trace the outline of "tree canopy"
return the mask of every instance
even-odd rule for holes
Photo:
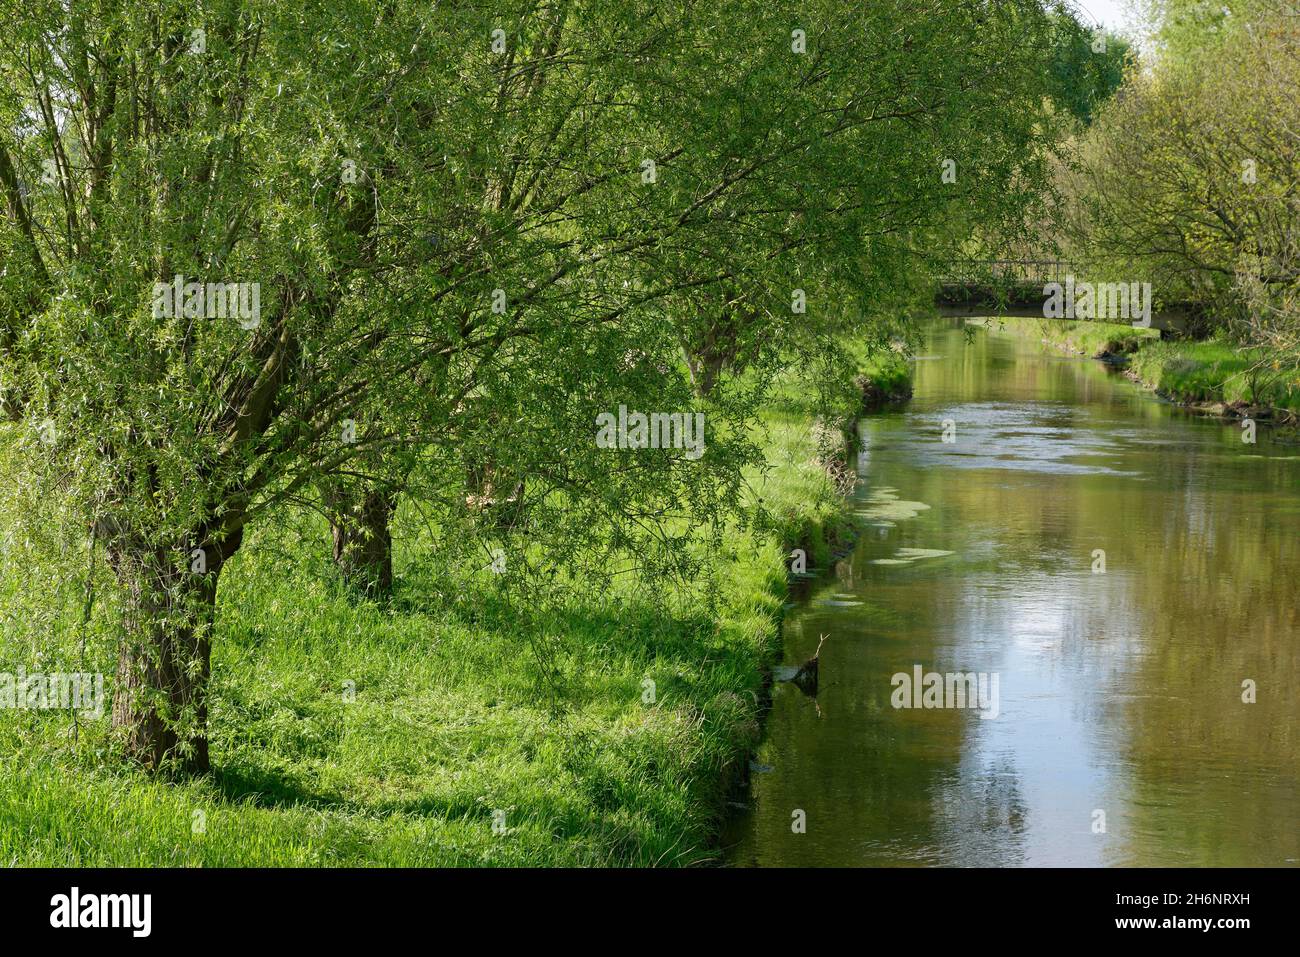
[[[1044,71],[1040,51],[1061,47],[1062,21],[1034,3],[816,1],[781,7],[750,1],[650,3],[633,0],[512,0],[494,5],[305,0],[63,4],[6,0],[0,11],[0,391],[28,449],[32,478],[65,505],[69,522],[89,522],[123,592],[124,631],[114,716],[131,754],[149,763],[206,767],[206,685],[220,570],[261,516],[320,487],[340,518],[406,489],[455,524],[471,500],[526,496],[534,539],[565,550],[640,533],[646,560],[671,565],[672,544],[735,506],[742,466],[755,460],[745,434],[761,388],[744,371],[774,367],[920,287],[927,265],[957,254],[971,224],[1013,227],[1046,178],[1045,101],[1073,66]],[[707,450],[615,457],[595,442],[595,420],[619,408],[707,413]],[[1064,95],[1067,108],[1086,117],[1095,102],[1077,83]]]

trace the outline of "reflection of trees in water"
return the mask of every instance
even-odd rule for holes
[[[1274,483],[1266,474],[1252,475],[1239,463],[1204,469],[1203,484],[1212,490],[1195,520],[1175,509],[1165,516],[1151,550],[1162,557],[1159,573],[1148,576],[1149,591],[1140,609],[1146,649],[1123,709],[1136,785],[1135,830],[1150,838],[1151,851],[1165,856],[1140,863],[1275,864],[1300,859],[1300,749],[1294,717],[1300,708],[1300,625],[1295,586],[1300,564],[1295,543],[1299,519],[1293,484]],[[1242,703],[1242,680],[1257,682],[1256,704]],[[1169,833],[1180,835],[1172,847]]]
[[[1046,575],[1072,585],[1076,593],[1051,602],[1069,618],[1059,655],[1063,666],[1095,684],[1079,688],[1080,718],[1095,727],[1099,750],[1133,777],[1131,799],[1110,822],[1127,821],[1122,849],[1127,864],[1261,864],[1300,860],[1300,748],[1293,716],[1300,711],[1300,620],[1295,583],[1299,576],[1297,463],[1275,458],[1295,452],[1273,447],[1265,434],[1256,448],[1241,445],[1236,427],[1194,421],[1155,403],[1143,402],[1113,424],[1100,417],[1090,424],[1121,460],[1118,468],[1140,470],[1141,479],[1077,476],[1053,483],[1016,483],[1013,493],[977,482],[961,483],[942,470],[922,471],[908,495],[938,502],[967,518],[997,514],[999,539],[1028,543],[1005,553],[995,572],[1019,590],[1031,575]],[[1068,362],[993,367],[994,388],[1028,388],[1024,367],[1048,367],[1052,389],[1071,390],[1060,374],[1079,375],[1075,388],[1099,385]],[[1106,576],[1070,579],[1069,561],[1084,562],[1094,547],[1106,549]],[[1249,677],[1260,685],[1256,705],[1241,703],[1241,681]],[[922,374],[944,371],[933,363]]]
[[[898,618],[869,604],[858,607],[819,610],[814,606],[788,622],[788,652],[797,658],[813,651],[820,633],[831,633],[824,650],[820,693],[821,715],[795,687],[777,686],[761,761],[774,765],[772,773],[753,776],[754,814],[749,846],[738,851],[739,860],[756,858],[765,864],[828,865],[936,864],[946,861],[946,850],[936,838],[932,793],[952,774],[961,757],[961,734],[956,725],[970,717],[958,711],[897,711],[889,705],[890,676],[896,669],[896,656],[862,633],[862,624]],[[795,808],[807,811],[808,833],[791,834],[790,815]],[[931,635],[924,607],[908,625]]]
[[[1298,462],[1283,461],[1265,431],[1256,447],[1242,446],[1237,427],[1197,421],[1141,396],[1094,363],[1011,359],[1022,344],[983,337],[969,348],[947,339],[935,349],[952,359],[917,364],[917,399],[902,419],[874,419],[870,482],[897,487],[902,498],[930,503],[936,511],[916,525],[901,521],[884,542],[870,533],[828,589],[854,593],[862,607],[810,609],[792,618],[792,661],[811,655],[818,633],[830,633],[821,675],[824,719],[792,688],[769,726],[775,772],[761,780],[764,855],[773,863],[1015,864],[1036,861],[1039,837],[1056,842],[1074,863],[1082,853],[1108,864],[1269,864],[1300,860],[1300,750],[1293,716],[1300,711],[1300,618],[1295,583],[1300,574]],[[926,467],[914,431],[932,409],[957,403],[965,394],[981,403],[1047,400],[1072,404],[1061,427],[1090,431],[1089,449],[1110,449],[1102,464],[1138,474],[1049,474]],[[888,707],[889,676],[917,661],[935,670],[1003,671],[1003,706],[1015,692],[1009,675],[1042,671],[1044,695],[1067,695],[1069,727],[1079,730],[1075,767],[1087,794],[1061,779],[1052,740],[1033,738],[1047,756],[981,750],[979,737],[993,731],[971,713],[947,710],[898,712]],[[904,574],[869,564],[898,545],[955,548],[958,557],[943,567],[911,566]],[[1090,830],[1090,808],[1107,810],[1108,836],[1100,843]],[[791,808],[809,811],[808,835],[788,835]],[[1258,704],[1241,704],[1243,678],[1258,681]],[[1107,573],[1090,574],[1091,552],[1105,549]],[[1086,853],[1060,826],[1088,842]]]
[[[853,588],[856,580],[854,573],[855,555],[849,555],[837,563],[835,567],[835,576],[841,587],[847,591]]]

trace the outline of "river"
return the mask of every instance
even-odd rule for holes
[[[1099,361],[1048,355],[1039,344],[999,331],[975,330],[969,342],[957,322],[934,325],[914,365],[914,397],[903,409],[863,418],[858,486],[849,504],[864,527],[856,547],[788,613],[785,626],[786,664],[805,661],[825,634],[816,699],[789,683],[776,683],[764,743],[752,764],[751,785],[723,836],[729,862],[738,866],[1296,866],[1300,857],[1300,446],[1276,442],[1266,426],[1249,445],[1239,423],[1200,418],[1160,401]],[[894,707],[919,666],[923,673],[977,674],[996,703],[965,700],[966,707]]]

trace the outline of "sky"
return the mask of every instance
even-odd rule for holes
[[[1132,0],[1069,0],[1079,13],[1081,22],[1093,24],[1100,23],[1110,30],[1125,35],[1140,47],[1149,39],[1146,27],[1137,23]]]
[[[1128,26],[1129,20],[1126,0],[1072,0],[1074,6],[1084,14],[1086,19],[1090,16],[1093,21],[1098,21],[1113,29],[1119,30]]]

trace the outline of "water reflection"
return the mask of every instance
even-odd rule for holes
[[[1299,628],[1295,582],[1300,574],[1300,455],[1261,429],[1256,446],[1241,444],[1239,426],[1197,419],[1149,397],[1100,363],[1040,355],[1035,345],[981,330],[969,344],[957,327],[936,328],[915,371],[915,398],[904,411],[866,419],[855,509],[865,527],[857,549],[786,623],[787,662],[802,662],[825,633],[817,708],[792,687],[777,685],[761,760],[773,770],[754,779],[750,811],[733,822],[730,859],[738,865],[1274,865],[1300,862]],[[891,677],[918,664],[932,671],[1000,674],[1000,715],[987,721],[968,709],[897,710],[890,705]],[[1256,704],[1242,703],[1242,682],[1255,681]],[[794,811],[806,813],[806,833],[791,832]],[[945,420],[955,427],[952,444],[943,442]]]

